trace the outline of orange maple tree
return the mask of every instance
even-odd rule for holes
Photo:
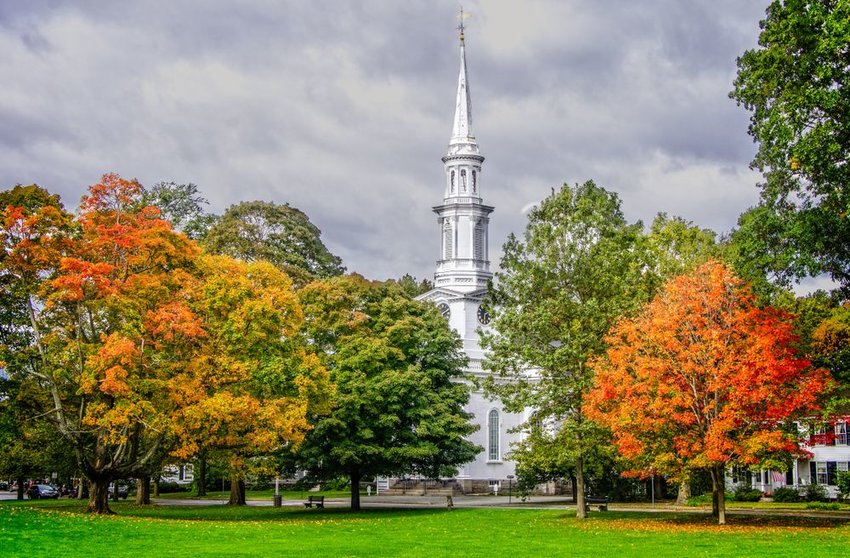
[[[262,463],[255,458],[286,445],[298,444],[310,428],[308,413],[325,412],[330,387],[327,372],[299,334],[305,320],[288,275],[266,261],[246,263],[224,256],[204,256],[197,260],[197,279],[186,292],[188,305],[204,331],[201,336],[173,328],[183,321],[172,317],[184,308],[165,308],[153,316],[154,329],[162,332],[160,346],[187,356],[172,360],[182,364],[168,384],[169,390],[178,405],[174,418],[176,445],[171,454],[184,460],[202,453],[216,452],[227,457],[231,472],[231,504],[245,504],[244,475],[246,465]]]
[[[89,511],[109,514],[107,487],[112,480],[142,475],[141,471],[158,463],[167,449],[174,403],[165,387],[170,371],[158,365],[159,355],[154,340],[158,334],[149,328],[148,314],[179,303],[195,259],[200,252],[196,245],[160,218],[158,209],[140,204],[143,187],[137,182],[108,173],[84,195],[76,221],[77,233],[65,236],[61,249],[51,249],[51,245],[40,241],[44,254],[39,288],[32,293],[34,338],[40,357],[38,370],[54,404],[50,414],[76,455],[78,464],[90,483]],[[192,316],[187,316],[185,328],[191,328]]]
[[[679,477],[693,470],[709,470],[712,479],[718,522],[725,523],[724,476],[726,467],[733,464],[757,465],[778,452],[801,453],[797,437],[782,427],[790,418],[813,411],[830,377],[826,371],[812,368],[809,361],[794,353],[791,316],[779,310],[758,306],[749,288],[724,265],[712,260],[688,274],[672,279],[637,316],[620,321],[607,336],[608,351],[590,364],[595,372],[595,385],[587,399],[586,413],[611,429],[619,452],[635,465],[632,473],[645,476],[657,472]]]
[[[20,204],[3,208],[1,274],[22,284],[20,300],[28,308],[34,357],[25,362],[27,376],[43,389],[50,403],[44,414],[50,416],[76,456],[79,467],[90,482],[89,511],[109,514],[107,487],[110,481],[155,474],[168,454],[184,459],[195,455],[200,447],[248,448],[256,452],[300,440],[308,426],[305,415],[328,387],[326,372],[296,334],[304,320],[287,276],[266,263],[244,264],[230,259],[205,257],[194,242],[172,228],[155,207],[145,206],[140,183],[108,173],[84,195],[75,221],[55,203],[42,203],[39,209]]]

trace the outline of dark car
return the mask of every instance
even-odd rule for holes
[[[58,499],[60,495],[59,491],[47,484],[37,484],[30,486],[26,493],[29,499]]]
[[[126,499],[128,498],[129,490],[126,485],[118,484],[118,498]],[[114,485],[110,484],[108,488],[108,492],[111,498],[114,498]]]

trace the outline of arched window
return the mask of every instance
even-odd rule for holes
[[[461,192],[465,193],[466,191],[467,193],[467,174],[465,168],[460,171]]]
[[[499,413],[496,409],[492,409],[489,413],[488,418],[488,460],[493,461],[497,461],[501,460],[500,451],[500,446],[499,417]]]
[[[476,170],[472,170],[472,192],[476,194],[477,188],[477,175]]]
[[[455,191],[455,170],[452,170],[450,174],[450,180],[451,192],[454,193]]]

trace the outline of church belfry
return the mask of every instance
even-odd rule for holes
[[[480,153],[478,144],[472,130],[472,111],[466,62],[464,29],[461,21],[460,31],[460,62],[455,113],[451,135],[446,155],[442,158],[446,179],[443,204],[432,208],[438,216],[441,244],[441,250],[435,275],[435,286],[466,292],[486,289],[488,280],[492,277],[488,259],[489,241],[488,234],[489,216],[494,208],[481,203],[481,177],[484,158]]]

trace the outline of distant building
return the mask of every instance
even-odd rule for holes
[[[787,471],[769,471],[765,470],[748,473],[730,470],[726,480],[730,488],[742,482],[750,485],[766,494],[771,494],[776,488],[789,487],[801,489],[810,484],[820,484],[826,488],[828,496],[833,499],[838,497],[836,481],[839,472],[847,472],[850,468],[850,422],[846,418],[831,426],[824,426],[810,433],[801,426],[801,433],[807,442],[802,447],[812,454],[812,458],[795,460]]]
[[[193,465],[189,463],[177,465],[168,465],[164,467],[161,473],[160,480],[163,482],[171,482],[176,483],[179,485],[188,485],[192,483],[194,478],[193,473]]]

